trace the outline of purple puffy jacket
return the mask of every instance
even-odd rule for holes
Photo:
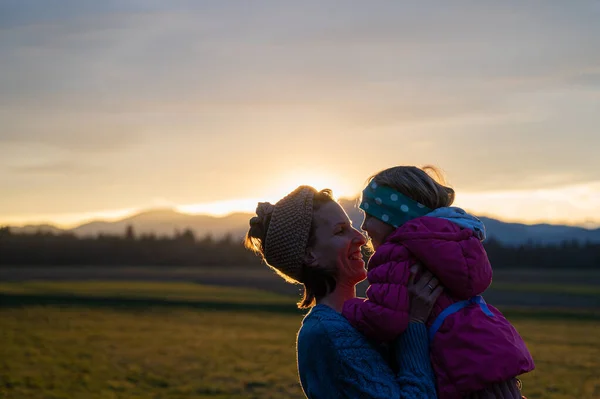
[[[406,330],[409,320],[409,301],[407,287],[410,267],[418,262],[434,274],[445,288],[435,305],[428,323],[429,329],[442,311],[457,302],[467,300],[481,294],[491,284],[492,270],[487,255],[480,241],[470,229],[463,228],[445,219],[424,216],[405,223],[388,236],[369,261],[367,299],[357,298],[344,302],[343,315],[360,331],[368,337],[382,342],[390,341]],[[524,342],[515,329],[497,309],[492,306],[473,303],[447,316],[432,337],[430,344],[432,366],[436,374],[439,399],[461,398],[464,394],[480,390],[493,383],[505,381],[534,369],[533,360]]]

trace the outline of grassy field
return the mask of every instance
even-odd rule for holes
[[[0,397],[17,399],[46,398],[304,398],[298,383],[295,359],[295,338],[302,316],[294,307],[295,298],[256,290],[205,286],[184,283],[71,282],[65,283],[26,282],[22,283],[0,283]],[[600,398],[600,316],[591,312],[507,310],[507,314],[522,334],[534,356],[537,370],[523,377],[524,393],[530,398],[558,399],[575,398],[585,399]]]

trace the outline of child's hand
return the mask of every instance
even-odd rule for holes
[[[410,305],[409,312],[410,322],[424,323],[428,319],[434,305],[443,289],[438,280],[428,271],[421,273],[424,269],[418,264],[410,268],[411,274],[409,278],[408,289],[410,297]],[[421,275],[418,281],[414,281],[417,274]]]

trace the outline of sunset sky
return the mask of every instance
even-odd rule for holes
[[[276,200],[301,183],[332,188],[339,198],[358,195],[366,178],[380,169],[401,164],[434,164],[442,168],[458,194],[456,204],[477,213],[509,221],[560,223],[600,227],[600,2],[596,1],[342,1],[98,1],[4,0],[0,2],[0,225],[48,222],[68,227],[91,218],[117,218],[142,209],[166,206],[189,212],[224,214],[231,211],[253,211],[257,200]]]

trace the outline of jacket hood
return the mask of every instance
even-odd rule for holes
[[[433,211],[425,216],[436,217],[448,220],[464,228],[467,228],[473,231],[475,235],[482,241],[484,241],[486,237],[486,231],[485,226],[481,220],[458,207],[441,207]]]
[[[458,299],[467,299],[475,295],[479,295],[490,285],[492,277],[492,270],[486,253],[479,238],[475,235],[475,231],[469,228],[465,228],[444,218],[425,216],[411,220],[398,228],[386,238],[386,242],[397,243],[405,247],[416,259],[420,263],[434,274],[450,294]],[[377,252],[381,250],[386,251],[386,245],[382,245]]]

